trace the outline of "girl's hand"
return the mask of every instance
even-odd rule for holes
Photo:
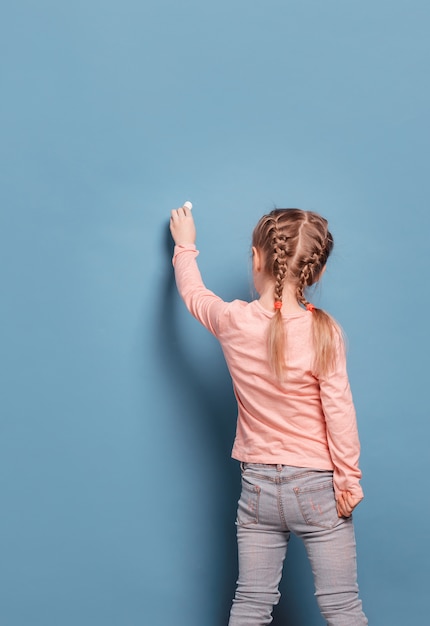
[[[182,207],[171,211],[170,226],[170,230],[174,241],[176,245],[187,245],[195,243],[196,235],[196,231],[194,222],[190,208]]]
[[[339,493],[336,500],[338,516],[341,517],[350,517],[352,513],[356,506],[360,503],[363,498],[361,497],[354,497],[350,492],[345,490]]]

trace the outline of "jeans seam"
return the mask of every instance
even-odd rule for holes
[[[286,530],[288,529],[286,521],[285,516],[282,500],[281,483],[282,482],[278,481],[277,489],[278,503],[278,509],[280,517],[281,520],[283,525]]]

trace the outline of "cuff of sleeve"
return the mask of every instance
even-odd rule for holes
[[[335,496],[337,500],[338,495],[343,491],[343,490],[348,491],[355,497],[359,498],[363,498],[364,494],[362,489],[360,485],[357,485],[353,487],[347,487],[343,489],[340,488],[336,485],[334,485]]]
[[[198,256],[198,252],[195,244],[178,244],[180,245],[175,245],[174,250],[174,252],[172,260],[173,265],[175,265],[175,261],[178,255],[185,252],[191,252],[195,253],[195,256]]]

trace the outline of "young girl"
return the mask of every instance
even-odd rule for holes
[[[307,301],[305,289],[320,280],[333,246],[333,239],[325,219],[313,212],[296,209],[277,209],[262,217],[254,230],[252,244],[254,285],[260,297],[250,303],[237,300],[227,303],[206,288],[202,281],[196,261],[195,225],[189,208],[181,208],[171,212],[170,226],[175,245],[173,261],[178,289],[188,309],[220,341],[231,376],[238,405],[238,421],[232,456],[241,462],[242,490],[237,513],[239,575],[228,626],[264,626],[272,621],[272,610],[280,596],[278,589],[290,534],[294,533],[303,540],[311,563],[319,607],[329,626],[360,626],[368,624],[358,595],[355,540],[351,513],[364,496],[360,487],[359,446],[355,413],[346,370],[345,351],[340,328],[328,314]]]

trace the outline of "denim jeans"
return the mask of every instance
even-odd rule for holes
[[[279,587],[290,534],[294,534],[303,540],[311,565],[314,578],[315,593],[321,613],[329,626],[362,626],[369,623],[363,612],[358,593],[356,566],[356,547],[352,518],[338,518],[333,487],[333,472],[278,465],[242,464],[242,491],[238,506],[237,529],[239,564],[239,574],[236,592],[230,615],[229,626],[263,626],[271,623],[273,606],[278,603],[280,596]]]

